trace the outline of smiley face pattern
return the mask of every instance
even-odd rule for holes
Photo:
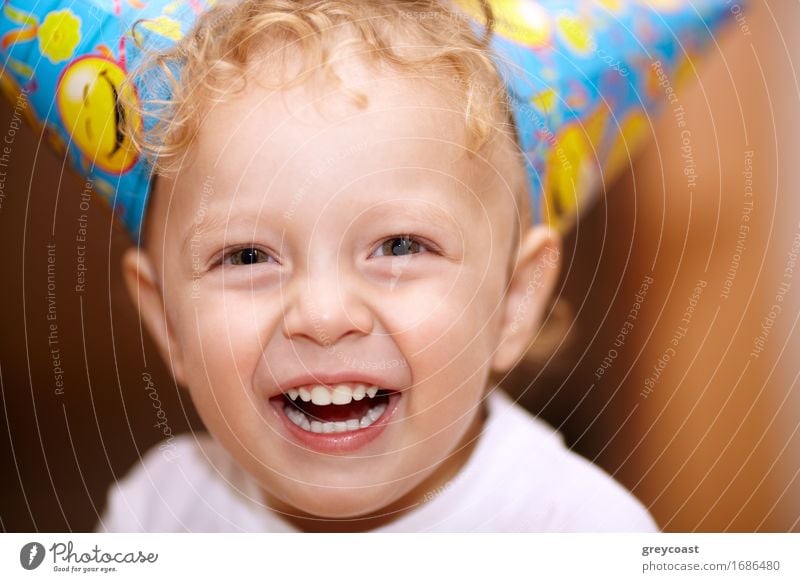
[[[57,152],[66,154],[77,171],[89,180],[95,193],[110,205],[122,226],[136,239],[145,209],[150,181],[150,165],[140,157],[122,130],[124,126],[142,128],[142,122],[136,112],[123,108],[118,99],[122,91],[136,92],[132,85],[123,82],[134,61],[141,56],[131,33],[135,20],[143,18],[148,21],[141,29],[147,37],[144,45],[178,41],[200,14],[213,5],[214,0],[40,0],[33,3],[23,0],[3,0],[0,9],[0,55],[4,64],[0,76],[0,89],[31,124]]]

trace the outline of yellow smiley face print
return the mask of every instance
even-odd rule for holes
[[[129,170],[137,161],[138,155],[129,138],[123,131],[126,126],[136,128],[140,127],[140,116],[135,110],[127,109],[119,102],[120,91],[133,91],[129,84],[123,87],[125,73],[119,64],[103,56],[89,55],[76,60],[64,70],[57,88],[57,105],[63,123],[72,139],[89,163],[93,163],[103,170],[113,174],[121,174]]]

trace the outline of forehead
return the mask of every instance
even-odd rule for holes
[[[276,74],[268,67],[251,70],[245,90],[210,105],[188,158],[189,162],[179,174],[178,203],[191,215],[203,203],[211,214],[216,211],[230,212],[235,203],[258,202],[262,210],[298,212],[321,209],[320,202],[333,200],[359,207],[395,197],[429,199],[438,205],[443,192],[458,193],[459,203],[481,213],[493,212],[486,204],[513,204],[513,194],[496,160],[468,155],[463,98],[456,87],[445,80],[400,73],[372,60],[351,56],[339,59],[334,67],[341,80],[339,84],[320,74],[285,90],[273,90],[260,83]],[[202,199],[209,183],[215,193],[211,199]],[[498,190],[498,196],[487,197],[487,190]],[[359,93],[367,99],[363,102],[351,97]]]
[[[239,177],[252,158],[273,164],[302,160],[310,170],[335,165],[334,160],[342,155],[343,150],[364,153],[383,142],[414,139],[414,145],[424,147],[423,140],[461,145],[465,142],[466,128],[452,94],[444,95],[442,87],[420,78],[390,74],[367,67],[371,64],[353,56],[336,65],[336,71],[341,77],[341,83],[335,83],[320,73],[304,82],[283,90],[272,90],[259,85],[263,81],[268,83],[275,74],[271,69],[250,71],[246,90],[242,94],[225,97],[223,102],[211,106],[199,132],[196,148],[198,159],[222,170],[227,169]],[[356,93],[363,97],[363,102],[353,98]]]

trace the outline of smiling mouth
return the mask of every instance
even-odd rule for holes
[[[273,398],[291,423],[305,432],[326,435],[345,433],[353,433],[372,426],[388,411],[392,395],[399,395],[399,393],[372,385],[360,383],[344,383],[333,386],[315,385],[289,390],[284,394]]]

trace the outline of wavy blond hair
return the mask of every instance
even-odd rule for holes
[[[134,25],[133,36],[146,56],[128,77],[128,82],[139,80],[140,90],[156,78],[168,97],[129,99],[124,107],[133,109],[146,121],[147,131],[136,132],[126,128],[135,147],[153,163],[156,173],[167,173],[192,144],[209,104],[236,95],[247,87],[247,77],[255,64],[278,63],[287,50],[297,50],[305,62],[299,72],[276,71],[274,84],[259,76],[258,83],[276,91],[296,85],[321,72],[363,108],[368,96],[346,88],[332,66],[332,57],[348,46],[357,46],[365,58],[388,64],[400,73],[414,73],[416,79],[430,81],[449,91],[464,109],[468,137],[467,152],[480,152],[497,130],[517,143],[506,91],[488,48],[493,21],[491,10],[485,1],[466,2],[482,7],[487,25],[484,38],[478,39],[465,13],[448,8],[441,0],[222,0],[201,16],[182,40],[163,51],[148,51],[136,29],[147,21],[141,20]]]

